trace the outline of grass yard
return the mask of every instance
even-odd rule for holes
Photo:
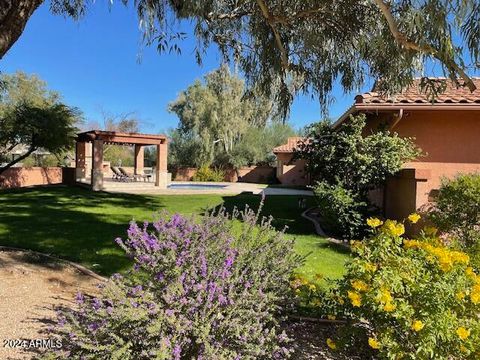
[[[103,275],[107,275],[127,269],[129,264],[121,249],[113,242],[116,237],[125,237],[129,221],[133,219],[137,221],[152,220],[157,212],[164,210],[186,214],[201,214],[206,210],[222,204],[229,210],[235,206],[242,210],[246,204],[256,209],[261,197],[253,195],[165,195],[158,196],[126,194],[96,193],[80,188],[56,186],[52,187],[35,188],[0,191],[0,245],[23,248],[54,254],[60,257],[77,262]],[[275,218],[274,225],[280,229],[287,225],[287,234],[296,238],[295,250],[302,255],[309,254],[303,267],[297,271],[312,279],[319,273],[328,278],[339,278],[343,273],[344,263],[348,256],[346,252],[329,244],[326,240],[314,234],[313,224],[301,217],[297,204],[298,196],[271,196],[266,198],[263,215],[271,215]]]

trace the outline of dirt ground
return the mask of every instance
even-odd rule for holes
[[[23,348],[23,340],[48,339],[48,326],[52,324],[56,317],[55,308],[73,306],[75,294],[79,291],[87,293],[94,293],[100,280],[85,274],[66,264],[34,254],[16,251],[0,251],[0,359],[30,359],[39,349],[35,347],[29,348]]]
[[[97,290],[97,285],[101,280],[85,274],[70,265],[27,252],[13,251],[0,251],[0,360],[9,359],[29,359],[42,350],[35,347],[29,348],[23,348],[24,343],[18,344],[22,340],[28,341],[40,339],[49,340],[48,327],[53,324],[56,317],[56,309],[75,306],[74,299],[78,291],[89,294],[94,294]],[[324,344],[331,330],[328,326],[310,322],[293,322],[284,324],[284,328],[289,336],[294,339],[293,344],[295,352],[292,358],[296,360],[335,359]]]

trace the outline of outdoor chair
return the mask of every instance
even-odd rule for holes
[[[124,168],[123,167],[119,167],[118,169],[122,175],[126,182],[127,181],[132,181],[137,180],[137,176],[136,175],[132,175],[128,174]]]
[[[128,176],[126,176],[116,167],[112,166],[110,167],[113,173],[112,180],[121,181],[126,181],[128,180]]]

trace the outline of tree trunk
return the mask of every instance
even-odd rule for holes
[[[30,147],[28,151],[24,154],[12,161],[6,165],[2,167],[0,167],[0,175],[8,169],[17,163],[21,161],[26,158],[36,150],[36,147]]]
[[[33,13],[44,0],[0,0],[0,60],[6,54],[11,47],[18,39],[24,30],[27,22]]]

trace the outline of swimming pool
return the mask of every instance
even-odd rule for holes
[[[173,189],[198,190],[205,190],[218,189],[222,189],[227,187],[227,185],[213,184],[172,184],[168,186],[169,189]]]

